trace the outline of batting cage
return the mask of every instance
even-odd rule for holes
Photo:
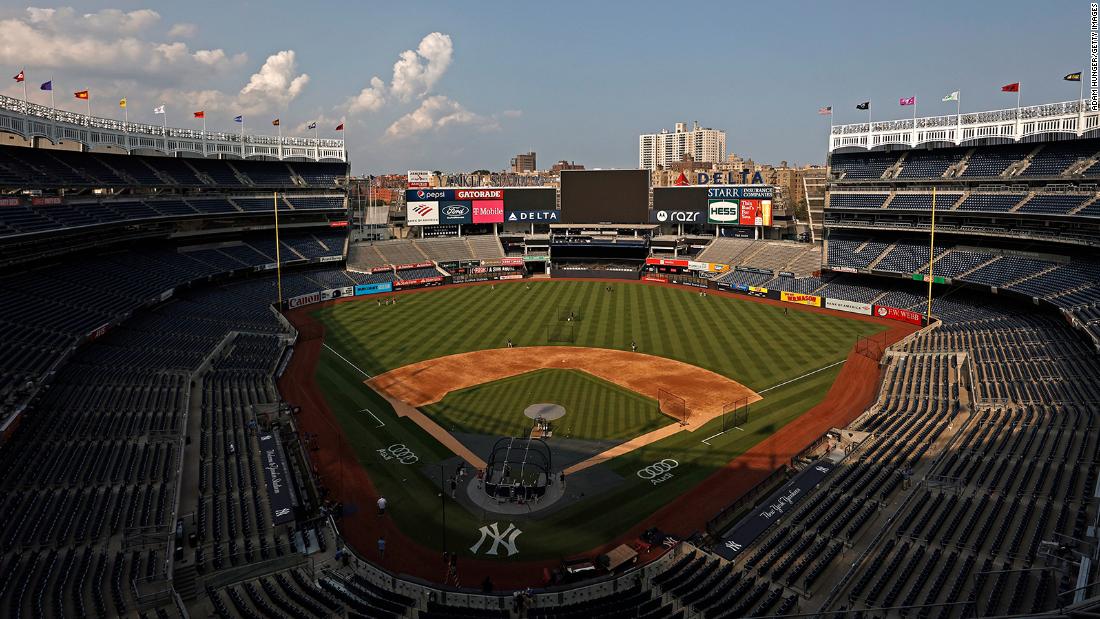
[[[858,337],[854,348],[856,353],[876,361],[881,360],[888,346],[887,335],[885,331],[873,335]]]
[[[523,437],[500,438],[494,445],[488,457],[482,488],[487,495],[500,502],[518,502],[536,501],[544,495],[552,479],[551,454],[549,447],[543,440]]]
[[[558,305],[556,312],[557,320],[561,322],[574,322],[580,319],[580,316],[575,307],[567,305]]]
[[[659,387],[658,392],[658,411],[678,421],[683,425],[687,425],[689,422],[690,413],[685,399],[668,390]]]
[[[724,432],[736,428],[740,428],[748,422],[749,416],[749,404],[747,398],[742,398],[725,403],[723,407],[723,413],[721,417],[721,430]]]
[[[558,343],[574,343],[576,340],[576,325],[572,322],[560,322],[547,325],[547,342],[551,344]]]

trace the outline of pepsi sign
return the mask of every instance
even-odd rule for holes
[[[559,221],[559,211],[555,210],[522,210],[520,211],[508,211],[506,218],[506,222],[531,223],[555,223]]]
[[[421,201],[430,201],[455,200],[454,190],[444,189],[411,189],[406,191],[406,202]]]

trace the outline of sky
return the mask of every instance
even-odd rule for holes
[[[1015,107],[1016,95],[999,92],[1002,85],[1021,81],[1022,105],[1077,99],[1079,85],[1062,81],[1066,73],[1089,70],[1089,2],[1079,0],[882,2],[857,0],[764,2],[559,1],[554,3],[483,0],[352,2],[233,1],[141,2],[116,0],[0,7],[0,66],[13,75],[25,69],[32,101],[49,103],[38,84],[52,78],[58,107],[84,112],[71,93],[88,88],[94,115],[122,118],[117,99],[127,97],[129,120],[160,123],[152,108],[165,103],[169,125],[201,128],[192,112],[204,110],[209,130],[239,130],[231,118],[243,113],[248,132],[275,133],[271,120],[280,117],[284,135],[309,135],[307,123],[317,120],[319,136],[340,137],[333,129],[343,120],[353,174],[400,172],[409,169],[460,171],[506,169],[513,154],[535,150],[542,169],[561,159],[604,168],[636,168],[638,134],[671,129],[678,120],[727,131],[727,150],[762,162],[823,163],[829,120],[815,112],[831,104],[836,124],[866,120],[855,104],[870,99],[874,119],[910,117],[911,109],[897,106],[899,97],[916,96],[918,115],[954,114],[955,103],[941,103],[943,95],[959,89],[963,112]],[[0,92],[22,98],[22,86],[9,79]]]

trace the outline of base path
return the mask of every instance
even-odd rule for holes
[[[695,429],[723,413],[726,403],[742,400],[752,403],[760,400],[761,396],[739,383],[717,373],[683,362],[656,356],[611,349],[558,346],[536,346],[530,347],[491,349],[451,355],[415,363],[391,370],[365,382],[379,393],[399,399],[414,408],[438,402],[450,392],[542,369],[568,369],[582,371],[655,400],[662,389],[683,398],[690,413],[688,429]]]
[[[570,475],[658,441],[684,430],[692,431],[723,414],[727,403],[736,401],[757,402],[761,396],[739,383],[716,373],[682,362],[656,356],[610,349],[556,346],[492,349],[463,353],[422,361],[389,371],[364,382],[393,405],[397,415],[410,418],[442,444],[477,468],[484,468],[484,461],[417,408],[440,401],[450,392],[542,369],[567,369],[583,371],[619,386],[656,400],[659,390],[669,391],[683,398],[689,413],[689,424],[673,423],[615,446],[566,469],[565,474]]]

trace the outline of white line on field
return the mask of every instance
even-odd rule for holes
[[[360,413],[366,412],[376,420],[380,424],[376,427],[379,428],[386,426],[369,408],[365,408],[359,411]]]
[[[757,393],[763,393],[785,385],[802,379],[844,363],[847,360],[842,360],[807,373],[800,376],[783,382],[765,389]]]
[[[337,356],[354,369],[369,379],[374,377],[364,371],[338,352],[331,347],[327,343],[323,343],[323,347],[325,348]]]
[[[846,360],[842,360],[812,371],[795,378],[785,381],[762,390],[757,393],[764,393],[782,386],[798,381],[802,379],[844,363]],[[725,433],[725,430],[701,440],[702,443],[712,446],[708,441]],[[734,427],[738,430],[744,431],[739,427]]]

